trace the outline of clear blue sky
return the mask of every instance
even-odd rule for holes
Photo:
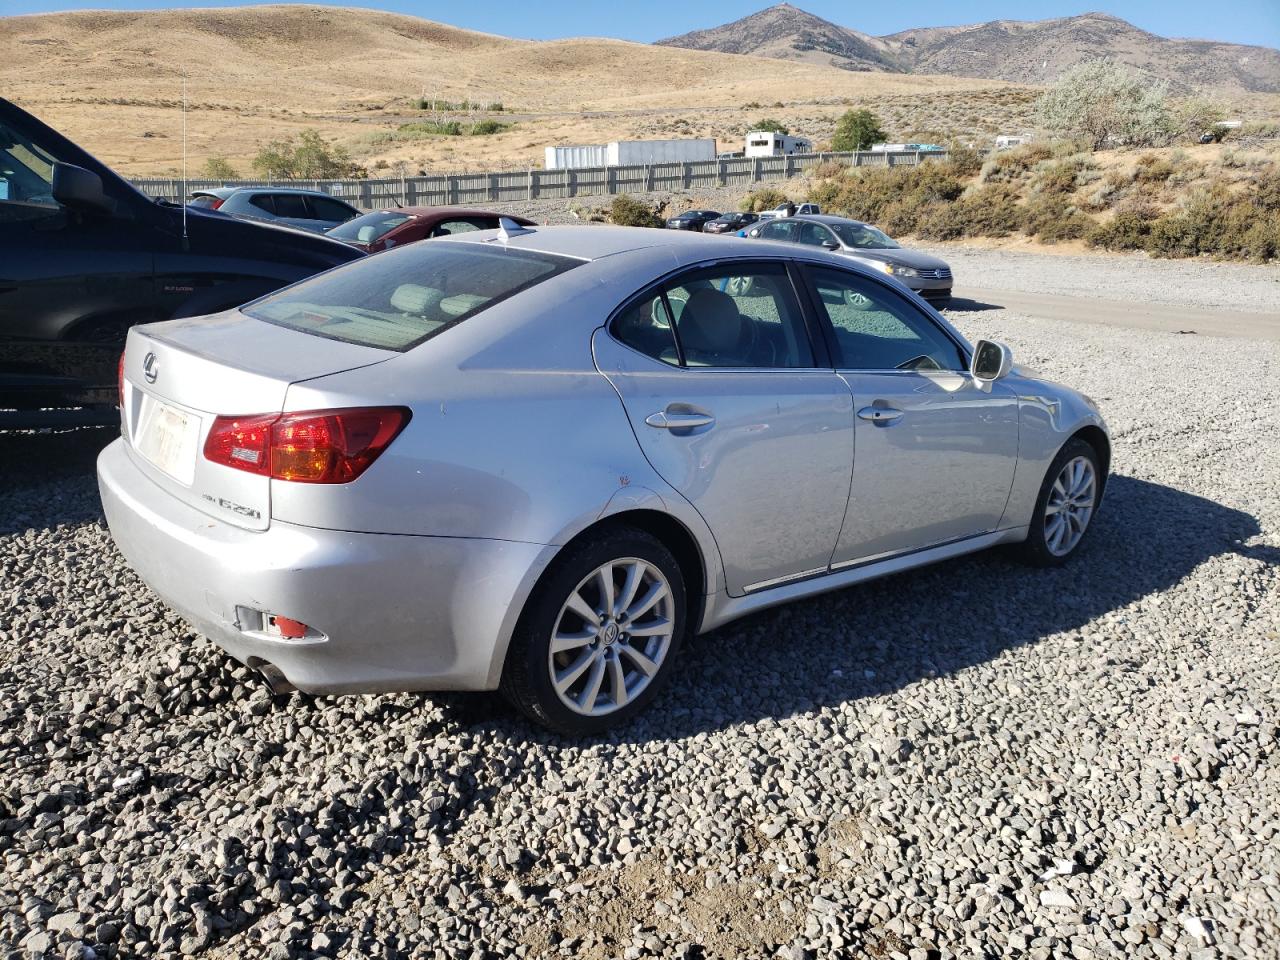
[[[1280,48],[1280,0],[999,0],[910,0],[900,3],[851,3],[834,0],[794,0],[794,5],[839,24],[874,34],[890,33],[907,28],[980,22],[995,19],[1041,19],[1097,10],[1119,16],[1150,32],[1169,37],[1186,37],[1248,43]],[[641,2],[575,2],[571,0],[471,0],[467,3],[402,0],[350,0],[336,5],[361,6],[407,13],[464,27],[510,36],[543,39],[571,36],[608,36],[645,42],[730,21],[769,6],[769,0],[645,0]],[[0,14],[36,13],[72,9],[136,9],[181,6],[236,6],[242,3],[218,0],[189,3],[173,0],[0,0]]]

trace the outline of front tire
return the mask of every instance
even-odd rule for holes
[[[503,694],[530,719],[566,736],[591,736],[629,720],[645,708],[668,680],[686,628],[686,595],[681,570],[673,555],[660,541],[643,531],[622,527],[576,545],[556,560],[536,589],[519,621],[506,660],[501,686]]]
[[[1028,564],[1039,567],[1054,567],[1063,565],[1078,551],[1090,528],[1100,500],[1102,479],[1099,457],[1094,447],[1081,439],[1073,438],[1064,445],[1048,469],[1039,494],[1026,541],[1021,546],[1021,557]]]

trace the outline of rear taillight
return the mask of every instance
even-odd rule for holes
[[[125,358],[125,352],[122,351],[118,363],[118,405],[122,410],[124,406],[124,380]]]
[[[280,480],[310,483],[345,483],[356,479],[371,465],[408,423],[411,411],[402,407],[363,408],[242,416],[220,416],[215,419],[205,442],[204,457],[211,462]]]
[[[223,199],[215,198],[209,206],[209,209],[215,210],[219,208],[223,204],[224,200]]]

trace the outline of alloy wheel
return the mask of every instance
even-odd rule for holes
[[[1093,515],[1097,499],[1097,480],[1095,466],[1088,457],[1077,456],[1065,464],[1050,489],[1044,512],[1044,526],[1045,546],[1052,555],[1059,557],[1066,556],[1079,544]]]
[[[653,564],[633,556],[606,562],[583,579],[564,602],[554,624],[547,661],[552,686],[562,703],[577,714],[601,717],[622,708],[642,692],[656,676],[670,650],[676,620],[673,594],[666,576]]]

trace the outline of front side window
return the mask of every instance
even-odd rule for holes
[[[0,122],[0,203],[19,203],[44,205],[52,208],[58,206],[52,195],[53,167],[55,158],[19,132]]]
[[[293,285],[242,308],[245,314],[286,328],[360,345],[404,351],[469,318],[500,301],[581,264],[579,260],[525,250],[497,249],[474,243],[444,244],[412,244],[356,262]]]
[[[820,224],[811,222],[805,222],[800,225],[799,238],[799,243],[815,246],[820,246],[834,239],[826,228]]]
[[[785,266],[779,263],[736,263],[703,269],[671,282],[617,316],[612,329],[617,339],[662,362],[691,368],[708,367],[773,369],[814,367],[814,362],[801,311]]]
[[[966,367],[963,353],[950,337],[926,315],[897,293],[869,278],[833,269],[811,267],[807,269],[817,302],[823,308],[834,330],[838,365],[846,369],[873,370],[934,370],[963,371]]]

